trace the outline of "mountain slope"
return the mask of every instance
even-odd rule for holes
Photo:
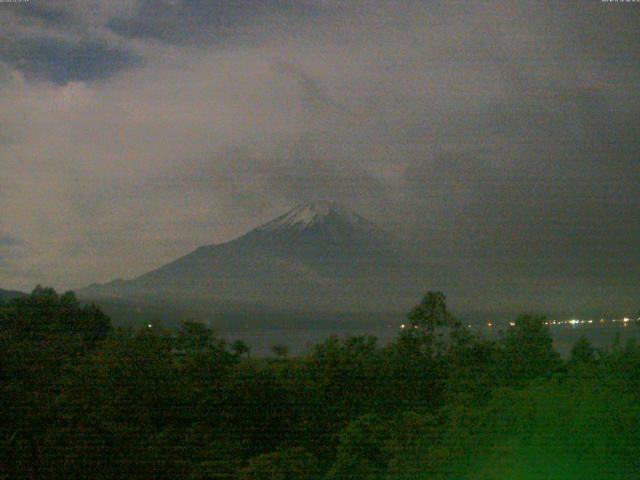
[[[7,290],[0,289],[0,302],[6,302],[12,299],[22,297],[26,295],[25,293],[17,291]]]
[[[415,298],[420,289],[415,280],[422,274],[413,259],[401,253],[401,248],[386,232],[346,207],[331,202],[319,202],[302,205],[232,241],[223,244],[203,246],[185,256],[130,281],[117,281],[104,285],[94,285],[80,292],[84,298],[173,299],[177,302],[216,306],[221,309],[250,304],[285,310],[315,311],[370,311],[382,308],[394,309],[394,304],[399,302],[406,309],[403,297]]]

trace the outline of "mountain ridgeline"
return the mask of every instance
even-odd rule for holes
[[[8,302],[10,300],[17,298],[23,297],[25,294],[21,292],[17,291],[0,289],[0,305],[4,302]]]
[[[263,308],[270,311],[293,312],[404,312],[425,287],[426,270],[392,235],[348,208],[331,202],[319,202],[301,205],[240,237],[223,244],[203,246],[176,260],[131,280],[119,280],[102,285],[93,285],[78,292],[84,299],[113,301],[122,300],[143,302],[160,300],[176,305],[187,305],[215,312]]]

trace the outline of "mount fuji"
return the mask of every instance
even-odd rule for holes
[[[393,236],[347,207],[330,201],[303,204],[227,243],[203,246],[176,260],[131,280],[118,280],[102,285],[95,284],[79,291],[81,298],[96,300],[161,301],[220,312],[250,305],[279,311],[316,312],[331,312],[406,311],[422,291],[425,272],[413,255],[408,254]]]

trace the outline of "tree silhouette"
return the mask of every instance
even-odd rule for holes
[[[287,346],[283,345],[275,345],[271,347],[271,350],[278,359],[283,360],[287,358],[289,354],[289,349]]]
[[[233,341],[230,346],[230,347],[232,351],[236,356],[240,357],[244,354],[246,354],[248,358],[250,354],[250,349],[247,344],[243,341],[238,339],[238,340]]]
[[[437,329],[444,328],[459,328],[460,324],[450,313],[447,308],[445,295],[441,292],[430,291],[425,294],[420,303],[413,308],[408,315],[408,326],[403,333],[404,337],[412,337],[415,344],[416,342],[429,353],[440,353],[445,346],[442,337],[445,335],[441,332],[437,340],[435,334]],[[411,344],[411,340],[407,338],[406,341]]]

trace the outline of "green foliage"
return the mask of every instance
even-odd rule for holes
[[[480,336],[468,335],[460,335],[456,337],[448,356],[447,363],[446,393],[449,401],[470,402],[477,405],[481,405],[490,398],[491,393],[500,382],[502,374],[500,366],[501,360],[501,352],[500,347],[496,342],[488,340]]]
[[[316,458],[311,454],[300,448],[291,448],[284,450],[277,450],[273,452],[261,455],[250,460],[248,464],[240,473],[240,480],[310,480],[317,479],[320,474],[320,469]]]
[[[289,354],[289,350],[287,346],[283,345],[274,345],[271,349],[275,356],[279,359],[283,360],[287,358]]]
[[[339,443],[335,462],[327,474],[327,480],[375,480],[381,478],[386,470],[385,445],[388,435],[385,423],[380,417],[373,415],[365,415],[350,423],[342,432],[339,437]]]
[[[70,337],[75,335],[83,347],[89,348],[106,337],[111,329],[109,318],[95,305],[81,306],[72,291],[59,296],[54,289],[37,286],[29,296],[12,299],[2,311],[0,319],[0,328],[2,333],[16,339],[46,343],[48,339],[58,336]]]
[[[597,352],[584,338],[577,342],[567,363],[552,348],[551,336],[541,317],[523,316],[497,341],[464,331],[447,311],[444,294],[429,292],[410,315],[411,327],[390,344],[381,348],[371,335],[327,339],[302,358],[288,357],[286,348],[273,349],[279,360],[249,358],[249,346],[240,340],[228,345],[203,324],[187,321],[176,332],[144,329],[139,332],[112,332],[107,318],[96,306],[82,306],[74,296],[39,287],[28,297],[14,299],[0,309],[0,479],[173,479],[198,480],[223,479],[505,479],[640,479],[640,347],[634,342]]]
[[[424,472],[433,470],[428,466],[438,463],[438,450],[434,447],[441,440],[445,426],[442,415],[430,413],[419,413],[412,411],[405,411],[395,417],[389,424],[389,436],[385,446],[385,451],[387,459],[387,469],[385,478],[401,478],[424,477]],[[424,454],[425,450],[430,452],[428,458]]]
[[[154,471],[153,478],[172,478],[181,471],[181,458],[172,443],[188,418],[189,410],[186,393],[182,388],[170,353],[159,337],[149,333],[143,333],[134,337],[116,336],[106,342],[89,357],[80,362],[65,383],[59,399],[62,424],[65,434],[61,440],[68,448],[68,456],[73,455],[74,474],[82,478],[148,478],[149,470]]]
[[[274,371],[268,368],[256,368],[251,365],[240,365],[226,380],[221,392],[222,396],[218,408],[221,422],[218,427],[227,439],[234,439],[241,447],[237,452],[246,459],[278,448],[288,436],[292,429],[290,413],[292,409],[291,399],[282,381]]]
[[[300,444],[324,461],[335,454],[335,438],[339,431],[351,421],[367,411],[379,397],[377,393],[380,380],[377,376],[380,354],[375,337],[363,336],[347,338],[343,340],[333,337],[316,346],[312,354],[301,363],[285,373],[289,378],[291,397],[293,401],[294,417],[299,420],[294,427],[300,440]]]
[[[212,331],[204,325],[200,323],[192,321],[185,321],[182,325],[181,329],[178,333],[175,346],[178,348],[192,350],[202,350],[212,346],[215,340]]]
[[[576,365],[595,362],[596,358],[596,350],[590,342],[586,338],[582,337],[575,343],[571,350],[570,355],[570,364]]]
[[[0,447],[0,464],[7,465],[9,476],[16,479],[39,476],[48,453],[47,446],[51,432],[59,431],[59,408],[57,399],[61,391],[62,376],[88,355],[110,332],[110,321],[95,305],[81,306],[73,294],[69,292],[59,296],[53,289],[36,287],[31,295],[11,300],[0,312]]]
[[[523,383],[538,377],[549,377],[561,367],[560,355],[553,348],[553,341],[548,328],[544,323],[544,316],[521,315],[515,322],[515,326],[509,328],[501,344],[501,352],[503,383],[509,385],[515,383]]]
[[[244,341],[240,340],[235,340],[231,345],[231,350],[233,351],[236,356],[240,357],[245,354],[249,356],[250,352],[250,348],[248,346]]]
[[[620,390],[633,396],[640,403],[640,345],[634,341],[629,341],[624,348],[619,347],[603,355],[602,362],[602,369],[607,373],[606,377],[606,381]]]
[[[447,326],[453,323],[453,318],[447,309],[445,295],[441,292],[433,292],[429,291],[423,298],[419,304],[412,309],[408,316],[412,326],[417,326],[430,332],[439,326]]]
[[[569,380],[562,383],[554,381],[532,385],[523,391],[503,390],[497,393],[487,409],[478,434],[472,435],[473,456],[467,455],[461,463],[462,478],[500,479],[504,478],[595,479],[625,479],[640,478],[640,472],[637,454],[640,437],[640,408],[627,396],[622,396],[614,390],[599,389],[594,382],[576,383]]]
[[[452,329],[457,330],[460,326],[459,322],[451,315],[447,308],[445,295],[441,292],[436,292],[428,291],[419,304],[414,307],[408,314],[408,328],[404,330],[402,337],[405,342],[410,342],[417,343],[429,353],[436,354],[440,354],[447,345],[448,340],[443,329]]]

